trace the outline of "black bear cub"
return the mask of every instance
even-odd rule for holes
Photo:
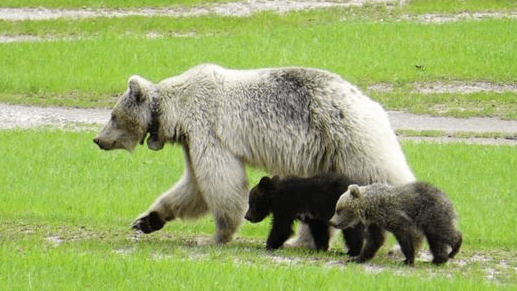
[[[330,236],[328,222],[334,213],[336,204],[340,196],[347,190],[349,185],[357,183],[342,175],[333,173],[326,173],[307,178],[293,177],[280,178],[276,176],[272,178],[264,177],[260,180],[259,184],[252,188],[249,195],[249,208],[245,216],[248,221],[255,223],[260,222],[271,213],[273,214],[272,228],[266,243],[266,248],[270,250],[279,248],[293,233],[292,227],[294,220],[298,219],[308,225],[317,250],[328,250]],[[359,254],[363,246],[363,236],[364,226],[359,224],[351,228],[342,229],[349,256],[355,256]]]

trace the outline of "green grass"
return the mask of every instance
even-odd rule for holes
[[[419,114],[425,113],[443,116],[468,117],[479,116],[486,117],[495,116],[504,119],[517,119],[517,94],[513,92],[498,93],[494,92],[458,93],[424,94],[420,93],[408,92],[412,89],[396,89],[389,92],[378,92],[374,91],[370,92],[370,96],[381,103],[386,109],[393,110],[402,110],[408,112]]]
[[[481,138],[502,139],[506,139],[513,140],[517,139],[517,133],[491,132],[472,132],[468,131],[464,132],[448,132],[441,130],[414,130],[400,129],[395,131],[398,136],[409,137],[441,137],[464,138]]]
[[[192,66],[204,62],[215,62],[226,66],[238,68],[296,65],[317,67],[329,69],[362,86],[378,82],[405,84],[409,82],[441,80],[485,80],[495,82],[513,82],[517,61],[517,51],[513,49],[516,41],[511,31],[517,30],[517,22],[509,20],[486,20],[484,21],[454,23],[435,26],[403,22],[379,23],[348,23],[308,26],[303,28],[291,27],[279,27],[254,35],[245,34],[205,36],[186,38],[143,39],[139,37],[119,37],[109,36],[84,40],[51,42],[0,44],[0,90],[4,94],[41,95],[83,93],[105,99],[124,90],[126,78],[132,74],[141,74],[155,81],[180,73]],[[85,105],[95,106],[99,100],[84,100]],[[424,65],[427,69],[422,72],[415,69],[415,65]],[[480,59],[484,62],[472,61]]]
[[[139,146],[132,155],[122,151],[106,152],[100,151],[92,141],[94,133],[61,132],[57,130],[43,131],[8,131],[0,131],[0,152],[10,153],[2,157],[2,172],[0,176],[0,204],[3,208],[0,213],[4,218],[37,221],[43,219],[48,223],[82,224],[86,223],[94,226],[129,225],[134,217],[145,209],[158,195],[166,190],[178,180],[183,170],[183,159],[179,147],[167,147],[164,151],[153,152]],[[515,243],[517,219],[512,209],[517,209],[517,204],[511,189],[517,188],[516,181],[513,176],[517,161],[516,148],[511,146],[481,146],[456,144],[436,145],[405,142],[404,147],[410,163],[419,178],[435,184],[446,191],[457,205],[461,220],[461,226],[466,232],[466,244],[473,244],[472,239],[476,238],[486,246],[517,247]],[[250,186],[258,182],[264,172],[249,168]],[[209,223],[201,226],[207,233],[211,233],[213,226]],[[479,217],[483,217],[483,225],[478,225]],[[13,142],[24,146],[13,147]]]
[[[477,11],[506,11],[517,5],[510,1],[412,1],[401,7],[388,9],[383,5],[368,5],[358,8],[339,8],[294,12],[281,15],[271,12],[258,13],[246,18],[209,16],[180,18],[135,16],[120,18],[65,19],[34,21],[0,21],[0,30],[5,36],[30,35],[49,40],[37,42],[0,43],[0,102],[49,106],[112,107],[118,94],[125,90],[127,77],[137,73],[154,81],[178,74],[199,63],[211,62],[234,68],[278,67],[294,65],[316,67],[331,70],[364,89],[374,83],[388,83],[396,88],[390,92],[370,92],[373,98],[381,102],[388,109],[462,117],[475,116],[495,116],[507,119],[517,119],[516,92],[499,93],[485,92],[470,94],[419,94],[411,91],[413,83],[460,81],[486,81],[498,84],[514,84],[517,60],[516,40],[512,32],[517,30],[517,22],[513,19],[468,20],[442,24],[426,24],[401,19],[402,13],[421,14],[429,12],[460,12],[465,6]],[[69,2],[73,6],[119,5],[115,2]],[[22,5],[39,5],[37,1],[27,1]],[[161,6],[155,2],[147,2],[147,6]]]
[[[410,11],[419,13],[432,12],[449,13],[468,12],[491,11],[511,10],[517,8],[517,3],[513,0],[493,0],[489,1],[483,0],[460,0],[462,1],[454,0],[411,0],[405,8]]]
[[[409,269],[386,255],[393,240],[381,249],[370,265],[345,264],[341,242],[333,242],[330,253],[291,249],[279,250],[271,254],[264,251],[264,242],[269,230],[269,223],[252,224],[245,221],[235,240],[226,246],[198,246],[197,241],[207,239],[215,232],[211,216],[195,221],[172,221],[161,231],[135,239],[128,227],[137,214],[145,210],[156,197],[177,181],[183,170],[183,160],[179,147],[168,147],[156,153],[139,146],[132,155],[122,151],[103,152],[90,141],[95,132],[66,132],[58,130],[30,130],[0,130],[0,152],[7,153],[1,157],[0,190],[0,279],[9,290],[102,289],[149,289],[168,286],[179,289],[291,289],[308,288],[325,290],[361,287],[368,290],[403,288],[428,290],[432,288],[446,289],[469,288],[476,290],[491,288],[515,288],[517,274],[501,262],[517,265],[515,198],[512,190],[517,187],[513,168],[517,161],[517,148],[509,146],[479,146],[459,144],[442,145],[407,142],[402,143],[409,162],[420,179],[430,181],[448,193],[460,215],[460,228],[464,235],[464,244],[457,259],[442,267],[434,267],[428,262],[418,261],[416,269]],[[264,173],[257,169],[249,168],[250,185],[255,184]],[[487,279],[487,271],[494,274],[492,279]]]

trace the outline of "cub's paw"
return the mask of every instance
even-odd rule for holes
[[[160,216],[159,215],[156,211],[153,211],[146,215],[139,218],[133,223],[131,227],[136,231],[140,231],[147,234],[162,229],[165,223],[165,222],[161,220]]]
[[[364,258],[360,256],[355,256],[354,257],[350,257],[346,260],[348,261],[346,262],[359,263],[361,264],[366,262],[367,260]]]

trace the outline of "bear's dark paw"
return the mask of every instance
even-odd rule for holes
[[[142,217],[138,219],[133,223],[131,227],[136,231],[140,231],[147,234],[162,229],[165,223],[160,219],[160,217],[157,212],[153,211],[147,215]]]
[[[347,251],[347,255],[350,257],[356,257],[360,254],[361,250],[362,249],[350,249]]]
[[[347,260],[347,262],[360,263],[365,263],[366,261],[367,260],[358,256],[354,256],[356,257],[349,257]]]
[[[410,267],[414,267],[415,266],[414,261],[415,260],[411,260],[411,261],[407,259],[406,258],[403,262],[402,260],[403,264],[404,264]]]

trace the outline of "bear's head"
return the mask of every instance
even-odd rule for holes
[[[345,193],[341,195],[336,205],[336,209],[335,213],[329,222],[330,225],[336,228],[343,229],[352,227],[361,222],[360,211],[360,204],[356,202],[362,196],[361,189],[357,184],[351,184]]]
[[[275,182],[279,179],[277,176],[270,178],[266,176],[261,179],[258,185],[257,185],[250,190],[249,197],[249,208],[245,216],[248,221],[255,223],[262,221],[271,211],[271,193],[275,188]]]
[[[125,93],[121,96],[112,111],[111,118],[105,126],[93,140],[100,148],[105,150],[120,149],[133,150],[137,143],[143,144],[148,132],[152,133],[147,143],[150,149],[160,150],[163,146],[164,142],[157,138],[157,134],[154,134],[158,116],[158,89],[153,83],[139,76],[131,76],[128,81],[128,88]]]

